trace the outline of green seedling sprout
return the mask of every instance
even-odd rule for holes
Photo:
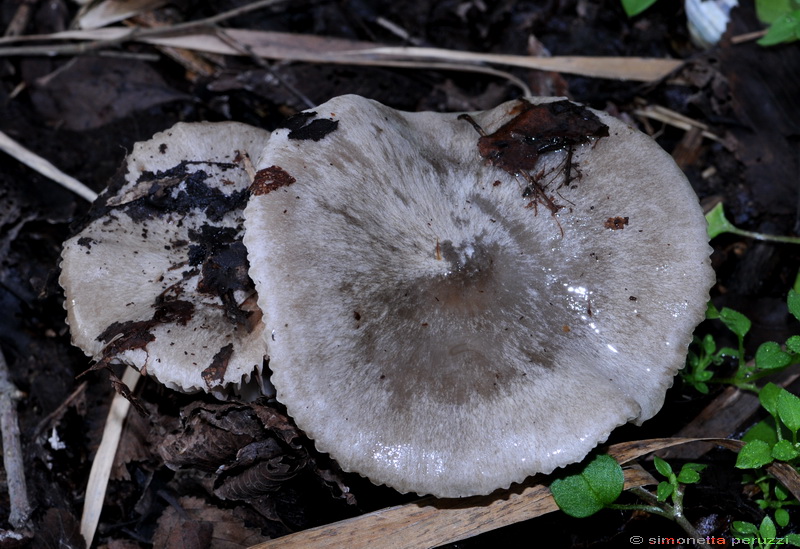
[[[669,463],[655,456],[654,461],[656,470],[667,479],[659,484],[655,494],[642,487],[634,487],[628,490],[646,503],[642,504],[620,504],[614,503],[622,493],[624,486],[624,476],[622,468],[616,460],[607,454],[599,454],[587,463],[579,473],[558,478],[551,483],[550,488],[556,502],[560,509],[570,516],[581,518],[587,517],[603,509],[647,512],[675,522],[691,537],[700,540],[701,535],[683,514],[684,485],[700,482],[700,472],[707,466],[695,463],[686,463],[676,475]],[[698,541],[699,546],[703,547],[707,544]]]
[[[713,336],[707,334],[704,338],[695,337],[687,357],[687,367],[681,372],[682,380],[704,394],[709,393],[709,384],[729,384],[758,394],[760,390],[756,382],[761,379],[781,371],[793,364],[800,363],[800,335],[790,336],[782,347],[778,342],[770,341],[761,344],[756,351],[753,361],[749,362],[745,359],[744,340],[751,327],[751,321],[744,315],[726,307],[719,310],[709,302],[706,319],[719,319],[737,338],[737,348],[726,347],[718,348]],[[735,372],[728,377],[717,377],[712,366],[718,366],[728,359],[735,359],[737,366]],[[787,303],[789,311],[800,320],[800,293],[794,288],[788,292]],[[796,288],[800,283],[800,277],[795,283]]]
[[[752,549],[765,549],[771,547],[784,546],[788,545],[800,547],[800,535],[796,534],[789,534],[785,536],[778,537],[777,529],[774,521],[767,514],[762,520],[759,526],[749,522],[743,521],[733,521],[731,531],[733,537],[745,543]]]
[[[708,225],[708,233],[710,240],[723,233],[729,233],[764,241],[784,243],[800,244],[800,237],[773,235],[749,231],[737,228],[726,217],[724,211],[723,204],[719,203],[710,211],[706,214],[706,218]]]

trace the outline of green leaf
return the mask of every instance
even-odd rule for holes
[[[713,354],[716,349],[716,342],[711,334],[706,334],[702,342],[702,347],[705,353],[709,355]]]
[[[800,398],[783,389],[778,396],[777,403],[777,408],[778,416],[783,423],[792,433],[796,433],[800,428]]]
[[[744,447],[739,452],[735,466],[736,468],[745,469],[758,468],[770,463],[773,461],[770,446],[765,442],[760,440],[756,440],[751,442],[746,443]]]
[[[663,476],[668,477],[673,473],[672,467],[664,460],[658,456],[654,456],[654,465],[657,471]]]
[[[743,338],[751,328],[751,321],[744,315],[732,309],[724,307],[720,311],[720,319],[736,336]]]
[[[656,0],[622,0],[622,5],[625,12],[628,17],[632,17],[641,13],[647,9],[654,4]]]
[[[762,520],[759,530],[760,537],[765,539],[770,540],[775,538],[777,534],[776,528],[771,518],[767,514]]]
[[[658,501],[663,502],[667,500],[671,496],[674,491],[674,486],[670,483],[666,481],[663,481],[658,484],[656,493]]]
[[[787,543],[797,547],[800,547],[800,535],[792,533],[785,536],[784,540],[785,539]]]
[[[782,461],[790,461],[800,455],[790,440],[782,440],[777,442],[773,448],[771,453],[774,459]]]
[[[710,211],[706,215],[708,239],[712,239],[721,234],[728,232],[734,232],[736,229],[725,216],[723,204],[720,202]]]
[[[785,509],[780,508],[775,510],[775,521],[778,525],[782,527],[786,527],[789,523],[790,517],[788,511]]]
[[[715,305],[710,300],[707,303],[706,315],[706,319],[711,320],[719,318],[719,312]]]
[[[713,376],[715,374],[711,371],[703,371],[696,375],[695,377],[697,381],[702,382],[710,380]]]
[[[733,521],[731,526],[734,534],[740,537],[739,535],[750,535],[758,533],[758,528],[753,524],[749,522],[741,521]]]
[[[722,347],[717,353],[718,356],[723,357],[739,358],[739,351],[730,347]]]
[[[769,46],[785,43],[792,42],[800,38],[800,9],[784,14],[777,18],[770,26],[767,31],[766,35],[757,41],[758,45]]]
[[[780,16],[792,10],[792,6],[790,0],[756,0],[756,13],[759,20],[764,23],[768,24],[773,22]]]
[[[759,400],[764,409],[774,417],[777,415],[777,404],[779,395],[783,389],[771,382],[764,385],[759,392]]]
[[[584,518],[590,516],[603,509],[604,505],[592,492],[591,488],[586,479],[579,475],[575,475],[561,479],[557,479],[552,482],[550,488],[556,502],[560,509],[570,516],[580,518]]]
[[[796,354],[800,354],[800,336],[795,335],[790,337],[786,341],[786,346],[789,351]]]
[[[790,493],[784,486],[780,484],[776,484],[774,488],[775,497],[780,501],[785,501],[789,497]]]
[[[787,298],[787,302],[788,308],[792,315],[800,321],[800,293],[799,293],[793,289],[790,289]]]
[[[791,364],[793,358],[789,354],[783,351],[778,343],[773,341],[769,341],[760,345],[756,351],[755,360],[756,366],[761,369],[778,369],[783,368]]]
[[[597,456],[578,474],[554,480],[551,484],[550,489],[558,506],[569,515],[580,518],[590,516],[617,499],[622,492],[624,485],[624,477],[622,469],[616,460],[607,455],[603,454]]]
[[[777,443],[778,439],[773,417],[769,419],[759,422],[748,430],[742,438],[743,442],[751,442],[755,440],[759,440],[765,442],[771,447]]]
[[[678,482],[685,484],[694,484],[700,482],[700,475],[698,471],[693,469],[687,469],[685,466],[680,472],[677,478]]]

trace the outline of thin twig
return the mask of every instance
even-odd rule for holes
[[[682,506],[677,505],[674,507],[664,502],[660,502],[657,497],[643,487],[632,487],[629,491],[644,500],[651,506],[656,509],[662,509],[663,512],[650,511],[653,513],[674,521],[691,537],[694,538],[696,546],[704,548],[708,546],[705,542],[705,537],[701,535],[693,525],[688,520],[683,513]]]
[[[0,48],[0,57],[4,55],[79,55],[119,45],[128,41],[178,35],[191,30],[204,27],[211,27],[223,21],[254,11],[275,5],[288,2],[290,0],[261,0],[238,7],[203,19],[176,24],[165,27],[148,28],[136,27],[131,29],[125,34],[108,39],[86,43],[62,46],[52,46],[48,45],[13,48]]]
[[[734,36],[730,40],[731,44],[738,44],[750,41],[756,40],[766,35],[768,29],[762,29],[764,30],[755,31]]]
[[[251,47],[253,54],[265,58],[305,62],[387,66],[431,66],[437,64],[448,64],[462,71],[476,70],[475,66],[502,65],[528,69],[551,71],[595,77],[652,82],[668,77],[683,67],[683,61],[673,59],[626,57],[597,57],[575,56],[537,57],[414,47],[390,47],[372,43],[336,38],[243,29],[227,29],[227,33],[241,43]],[[240,55],[238,51],[215,36],[200,32],[176,34],[176,26],[160,29],[137,29],[133,31],[116,27],[112,27],[87,31],[64,31],[56,34],[34,37],[39,40],[98,40],[92,43],[64,46],[47,45],[41,46],[0,48],[0,56],[79,54],[131,40],[157,45],[177,47],[227,55]],[[0,44],[11,43],[10,39],[0,39]]]
[[[38,2],[38,0],[23,0],[19,5],[13,17],[6,30],[4,35],[8,37],[18,36],[22,34],[27,26],[33,12],[35,6]]]
[[[47,160],[27,149],[0,130],[0,151],[2,151],[41,174],[91,202],[96,199],[97,194],[88,187],[78,180],[68,175],[60,170]]]
[[[2,433],[3,455],[3,462],[6,474],[10,506],[9,522],[15,529],[26,528],[31,512],[31,507],[28,499],[20,434],[15,402],[19,397],[19,392],[12,382],[3,353],[0,350],[0,429]]]
[[[298,89],[283,78],[263,59],[254,54],[251,47],[241,43],[227,33],[224,29],[218,28],[216,32],[217,37],[231,47],[240,51],[242,55],[249,57],[256,65],[267,71],[285,87],[289,92],[293,94],[310,109],[317,105]]]
[[[657,105],[652,105],[632,111],[635,115],[656,120],[687,131],[693,128],[697,128],[701,132],[702,136],[717,142],[724,142],[723,138],[712,132],[707,125],[685,116],[665,107]]]
[[[85,501],[81,521],[80,531],[86,542],[87,547],[91,546],[103,507],[108,481],[118,446],[124,422],[131,405],[130,401],[119,393],[115,393],[107,417],[101,441],[91,468],[85,496]],[[142,376],[137,370],[131,367],[127,367],[121,381],[132,391]]]

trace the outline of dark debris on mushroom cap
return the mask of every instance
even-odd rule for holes
[[[257,167],[282,172],[286,183],[252,197],[245,211],[245,241],[265,323],[277,396],[301,428],[344,467],[399,490],[453,497],[481,494],[579,460],[621,423],[644,421],[655,414],[684,359],[694,326],[701,320],[713,278],[703,215],[688,182],[669,156],[648,137],[604,113],[594,112],[610,134],[543,151],[532,170],[519,176],[489,163],[480,155],[475,128],[455,114],[399,112],[363,98],[344,95],[316,108],[308,120],[337,121],[336,127],[317,140],[293,140],[288,129],[274,132]],[[490,135],[521,110],[518,101],[470,117]],[[542,190],[536,197],[523,192],[534,181]],[[572,179],[563,178],[566,164],[574,171]],[[624,219],[609,228],[608,219]]]
[[[259,382],[266,348],[255,289],[249,277],[246,251],[242,242],[242,215],[250,183],[245,158],[258,155],[269,137],[268,132],[237,123],[179,124],[146,142],[137,144],[115,180],[95,203],[83,227],[64,245],[60,282],[66,293],[66,305],[73,341],[102,366],[115,363],[132,365],[173,389],[190,392],[202,390],[224,397],[231,392],[257,395],[260,385],[242,386],[253,378]]]

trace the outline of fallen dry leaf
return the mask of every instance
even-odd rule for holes
[[[243,520],[235,516],[233,510],[217,508],[198,497],[183,497],[178,500],[182,508],[168,507],[158,521],[158,526],[153,538],[153,546],[165,549],[238,549],[267,541],[265,537],[261,535],[260,530],[246,527]]]

